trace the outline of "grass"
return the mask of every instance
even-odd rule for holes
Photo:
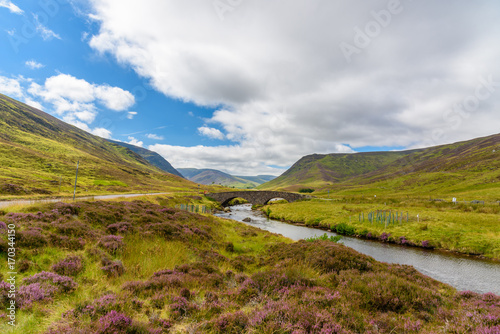
[[[376,239],[385,233],[390,235],[387,241],[397,243],[403,240],[408,245],[423,246],[448,250],[460,253],[479,255],[489,258],[500,260],[500,207],[496,205],[484,205],[458,204],[412,200],[387,199],[383,202],[358,198],[349,200],[316,200],[267,206],[263,209],[271,218],[303,223],[309,226],[325,227],[342,233],[339,227],[348,226],[353,230],[352,234],[365,237]],[[368,222],[368,213],[378,210],[395,213],[404,213],[403,222],[389,225]],[[360,216],[364,217],[365,221],[359,221]],[[410,219],[406,222],[407,213]]]
[[[60,282],[69,279],[79,285],[67,291],[59,291],[35,301],[35,295],[18,294],[18,302],[32,302],[31,306],[17,309],[17,326],[13,329],[6,324],[5,308],[0,309],[0,332],[5,333],[231,333],[356,333],[362,332],[399,333],[467,332],[474,333],[492,333],[500,327],[500,297],[489,294],[481,295],[470,292],[458,292],[452,288],[429,278],[406,266],[384,264],[335,242],[322,239],[296,242],[234,221],[184,212],[158,203],[176,202],[177,198],[168,196],[151,196],[145,201],[120,201],[65,203],[38,205],[0,216],[0,220],[16,224],[18,240],[18,289],[28,289],[27,279],[32,280],[44,271],[53,275],[53,264],[67,263],[69,258],[80,258],[83,263],[66,278],[56,276],[58,281],[43,281],[41,288],[58,289]],[[124,271],[104,271],[104,263],[122,263]],[[116,244],[102,243],[112,231]],[[9,301],[0,285],[0,301],[4,304]],[[1,246],[0,261],[6,261],[5,247]],[[7,268],[2,265],[1,274],[6,279]],[[37,246],[41,240],[46,240],[43,247]],[[282,206],[273,204],[272,210]]]

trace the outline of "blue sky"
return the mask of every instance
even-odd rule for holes
[[[146,79],[139,77],[130,67],[119,64],[107,55],[99,55],[88,45],[88,37],[95,33],[98,27],[83,15],[77,13],[74,7],[65,1],[48,1],[44,2],[28,1],[20,4],[22,13],[14,13],[7,8],[0,8],[0,44],[3,50],[0,54],[0,75],[15,79],[21,77],[43,85],[46,79],[63,74],[98,85],[107,85],[120,88],[132,93],[136,102],[127,108],[114,111],[97,102],[98,114],[93,122],[87,125],[91,128],[106,128],[112,132],[111,137],[118,140],[130,142],[130,136],[143,143],[144,146],[165,142],[175,145],[191,146],[199,144],[212,145],[213,139],[199,135],[198,128],[204,125],[204,119],[210,117],[214,109],[200,106],[167,97],[153,89]],[[43,110],[62,119],[61,115],[55,114],[53,105],[26,93],[30,98],[40,101]],[[35,31],[38,24],[43,25],[47,31]],[[29,87],[29,83],[19,80],[24,88]],[[148,134],[155,135],[162,140],[148,138]]]
[[[176,167],[214,168],[238,175],[279,174],[306,154],[404,149],[437,145],[497,133],[500,116],[496,109],[499,101],[500,71],[497,64],[500,54],[498,42],[500,5],[494,1],[438,3],[428,0],[418,2],[393,0],[385,1],[333,3],[317,0],[263,1],[194,0],[189,2],[169,0],[120,1],[106,0],[44,0],[32,1],[0,0],[0,92],[27,103],[96,135],[135,144],[157,151]]]

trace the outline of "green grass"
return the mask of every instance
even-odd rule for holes
[[[390,241],[397,242],[401,236],[418,247],[426,240],[431,247],[449,250],[461,253],[481,255],[489,258],[500,259],[500,207],[496,205],[479,205],[461,204],[453,205],[452,203],[394,199],[364,200],[359,198],[348,200],[332,200],[328,201],[318,200],[273,205],[263,208],[263,212],[268,212],[271,218],[303,223],[309,226],[317,226],[329,228],[339,224],[347,224],[355,229],[355,234],[365,236],[369,231],[375,238],[384,233],[391,234]],[[378,210],[395,213],[404,213],[404,219],[402,224],[393,224],[389,225],[372,223],[368,222],[368,213]],[[364,214],[365,222],[359,222],[360,215]],[[407,212],[410,219],[406,222]]]
[[[85,244],[81,249],[73,250],[50,243],[43,247],[34,247],[19,238],[17,261],[30,264],[17,277],[18,286],[25,285],[23,279],[44,271],[51,271],[54,264],[70,255],[76,255],[83,259],[83,270],[71,278],[79,285],[74,291],[59,293],[49,300],[34,302],[33,307],[17,311],[17,326],[11,329],[4,320],[0,322],[0,333],[45,333],[51,327],[54,333],[102,333],[107,317],[118,314],[132,323],[120,329],[120,322],[110,323],[116,332],[145,334],[163,328],[160,332],[179,333],[291,333],[292,329],[315,333],[334,325],[345,331],[366,332],[376,329],[380,332],[406,333],[417,332],[440,332],[449,325],[449,332],[468,332],[477,328],[491,330],[498,324],[497,317],[500,313],[500,297],[457,292],[452,288],[422,275],[410,267],[380,263],[326,237],[298,242],[230,220],[187,213],[157,204],[176,200],[168,196],[151,196],[148,201],[108,202],[39,205],[22,209],[26,213],[37,213],[37,220],[26,216],[17,218],[18,235],[31,228],[39,228],[45,236],[60,234],[57,225],[75,221],[83,223],[74,233],[84,236]],[[108,233],[108,225],[127,221],[128,227],[123,232],[123,246],[113,253],[100,245],[99,240]],[[116,277],[107,276],[102,269],[104,258],[123,263],[126,272]],[[160,224],[168,229],[153,230],[150,224]],[[6,253],[0,250],[0,261],[6,261]],[[111,302],[104,304],[102,296],[111,296]],[[5,278],[8,269],[2,265],[0,272]],[[5,320],[4,309],[0,309],[0,319]],[[12,219],[9,215],[0,218],[3,222]],[[283,205],[272,205],[273,211]],[[467,315],[475,311],[473,320]],[[46,223],[54,219],[59,223]],[[7,302],[0,293],[2,303]],[[56,212],[72,212],[66,215]]]

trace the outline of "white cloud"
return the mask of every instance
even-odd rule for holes
[[[126,143],[140,147],[144,146],[143,145],[143,142],[131,136],[128,136],[128,140],[130,140]]]
[[[19,98],[23,97],[23,91],[20,83],[18,80],[9,78],[2,76],[0,76],[0,93],[13,97]]]
[[[53,31],[41,23],[37,14],[33,14],[35,27],[36,31],[39,33],[43,40],[50,40],[54,38],[59,39],[61,39],[61,37]]]
[[[146,137],[150,139],[157,140],[163,140],[164,138],[165,137],[155,134],[146,134]]]
[[[135,103],[135,99],[133,95],[129,92],[122,89],[118,87],[112,87],[104,85],[105,86],[94,86],[94,93],[97,98],[103,104],[109,109],[113,110],[118,111],[126,110]]]
[[[131,120],[132,119],[136,116],[134,115],[137,115],[137,112],[131,111],[128,112],[126,117]]]
[[[29,98],[26,98],[24,102],[25,103],[30,106],[39,110],[42,110],[42,112],[44,108],[42,104],[37,101],[33,100]]]
[[[206,126],[204,126],[198,128],[198,132],[202,135],[212,139],[216,139],[223,140],[225,137],[223,133],[219,130],[214,128],[210,128]]]
[[[52,104],[56,114],[64,117],[74,122],[76,120],[90,124],[95,120],[98,114],[98,108],[96,104],[99,103],[109,109],[117,111],[125,111],[135,103],[134,96],[129,92],[117,87],[112,87],[108,85],[99,85],[90,83],[85,80],[76,78],[67,74],[60,74],[46,79],[45,83],[42,85],[32,82],[28,90],[32,96],[43,99],[44,102]]]
[[[28,68],[33,69],[39,69],[44,67],[44,65],[35,61],[36,60],[28,60],[30,61],[26,61],[25,64]]]
[[[17,14],[21,14],[25,12],[17,6],[15,4],[8,0],[0,0],[0,7],[3,7],[8,9],[13,13]]]
[[[99,33],[91,37],[89,44],[98,52],[111,54],[122,64],[129,65],[141,76],[149,79],[153,87],[168,96],[206,106],[221,106],[207,122],[219,128],[242,154],[254,148],[258,153],[255,158],[282,166],[291,164],[304,155],[312,153],[327,153],[345,149],[344,143],[353,147],[433,145],[497,133],[500,116],[495,107],[500,104],[500,69],[497,65],[500,54],[500,46],[496,41],[500,33],[500,22],[495,14],[498,6],[495,0],[485,0],[480,7],[470,1],[456,4],[426,0],[418,1],[401,1],[400,10],[392,14],[388,23],[381,26],[373,16],[388,12],[388,2],[384,0],[339,2],[319,0],[302,1],[292,0],[286,2],[257,0],[245,3],[225,13],[223,21],[211,1],[197,0],[190,1],[156,0],[132,1],[92,0],[92,19],[100,24]],[[464,105],[480,86],[481,80],[491,75],[493,92],[465,117],[465,112],[451,110],[456,103]],[[341,48],[342,43],[352,44],[358,50],[348,62]],[[214,154],[210,161],[215,161],[228,147],[222,146],[216,149],[200,149]],[[196,158],[199,148],[188,148],[182,154],[187,160]],[[247,168],[240,160],[234,164]],[[165,153],[176,151],[169,146]]]
[[[96,128],[92,130],[91,133],[95,135],[106,139],[110,139],[111,137],[112,132],[110,130],[103,128]]]

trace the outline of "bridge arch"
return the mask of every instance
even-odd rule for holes
[[[286,192],[268,191],[233,191],[235,192],[230,192],[214,193],[206,194],[206,196],[212,198],[217,201],[223,206],[227,206],[230,201],[235,198],[242,198],[253,204],[261,205],[265,205],[271,200],[277,198],[282,198],[288,201],[288,202],[292,202],[303,199],[310,198],[310,196],[303,195],[299,194]]]

